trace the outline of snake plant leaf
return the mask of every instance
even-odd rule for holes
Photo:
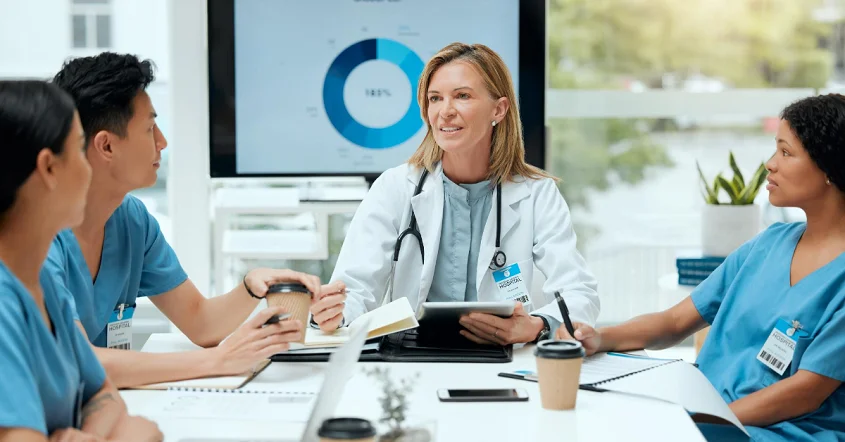
[[[718,188],[714,184],[714,189],[711,189],[709,184],[700,167],[699,163],[696,160],[697,169],[701,180],[702,188],[702,194],[707,204],[718,204]]]
[[[730,152],[729,157],[729,164],[734,174],[734,180],[738,179],[739,183],[743,184],[738,188],[741,190],[745,183],[745,180],[735,160],[735,158],[732,152]]]
[[[745,185],[741,178],[736,175],[735,174],[731,182],[733,184],[734,188],[738,190],[738,193],[741,193],[743,189],[744,191]]]
[[[765,164],[761,164],[755,172],[750,181],[749,184],[742,192],[739,196],[739,204],[747,205],[753,203],[768,174],[768,170],[766,169]]]
[[[740,190],[735,186],[733,182],[729,181],[720,174],[715,178],[716,182],[728,195],[731,201],[731,204],[738,204],[739,194],[740,196]]]

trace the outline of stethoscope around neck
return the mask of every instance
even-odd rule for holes
[[[421,256],[421,260],[424,265],[425,258],[424,247],[421,234],[418,225],[415,214],[411,205],[411,219],[407,228],[399,233],[394,245],[394,250],[391,262],[391,269],[388,279],[388,283],[384,300],[389,303],[393,301],[393,284],[396,264],[398,261],[402,243],[406,237],[411,236],[415,238],[419,245]],[[495,250],[488,268],[492,270],[500,269],[504,267],[507,261],[506,254],[500,249],[501,231],[501,184],[496,184],[496,227]],[[427,169],[424,169],[415,188],[413,196],[417,196],[421,193],[424,183],[429,173]]]

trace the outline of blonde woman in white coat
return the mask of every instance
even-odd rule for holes
[[[510,74],[501,58],[486,46],[454,43],[441,50],[427,64],[420,77],[417,99],[427,126],[427,135],[408,163],[384,172],[375,182],[352,220],[331,280],[345,282],[348,295],[343,313],[346,323],[392,299],[407,297],[412,307],[419,308],[424,301],[518,301],[513,316],[505,319],[477,312],[461,318],[462,336],[477,343],[504,345],[531,342],[551,336],[563,320],[553,294],[558,291],[565,300],[574,321],[594,324],[600,309],[595,280],[578,251],[568,207],[549,174],[526,163],[519,112]],[[530,293],[535,265],[545,276],[542,293]]]

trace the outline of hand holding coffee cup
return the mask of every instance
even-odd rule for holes
[[[565,327],[559,327],[555,334],[555,339],[560,340],[576,340],[580,342],[585,350],[586,356],[590,356],[598,352],[600,347],[602,338],[600,332],[596,330],[592,327],[586,324],[577,322],[573,322],[574,334],[576,336],[571,336]]]
[[[576,400],[580,382],[580,373],[585,351],[580,342],[575,340],[546,340],[539,342],[535,350],[536,361],[542,408],[552,410],[570,410],[575,408]]]

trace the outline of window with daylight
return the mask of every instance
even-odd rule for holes
[[[661,294],[675,291],[671,284],[677,256],[696,253],[701,244],[701,211],[703,206],[697,164],[709,178],[720,172],[729,173],[728,158],[731,151],[744,174],[749,175],[774,153],[778,114],[786,104],[809,95],[845,90],[845,0],[714,0],[691,2],[668,0],[549,0],[547,122],[549,133],[546,168],[561,179],[560,188],[571,208],[580,248],[598,279],[602,303],[602,322],[615,322],[672,305],[661,303]],[[770,206],[765,188],[758,195],[763,224],[800,220],[804,213]]]
[[[112,18],[110,0],[72,0],[71,9],[71,18],[72,42],[73,48],[82,49],[88,48],[101,49],[110,48],[112,44],[111,25]]]

